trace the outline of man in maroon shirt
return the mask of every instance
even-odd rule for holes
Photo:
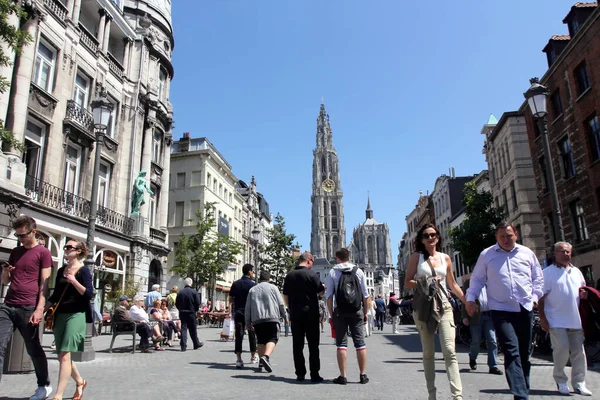
[[[38,244],[36,237],[36,223],[33,218],[26,216],[21,216],[14,221],[12,226],[21,245],[12,250],[8,262],[3,265],[1,278],[4,285],[10,284],[4,303],[0,307],[0,380],[2,375],[5,354],[8,343],[15,329],[19,329],[25,343],[27,351],[32,360],[36,372],[38,388],[29,400],[46,399],[52,391],[49,379],[47,360],[39,339],[39,326],[43,319],[43,313],[48,293],[48,281],[51,273],[52,261],[51,254],[47,248]]]

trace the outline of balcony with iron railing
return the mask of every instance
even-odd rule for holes
[[[25,194],[33,201],[52,210],[53,212],[57,212],[81,219],[81,222],[88,222],[90,211],[90,201],[32,176],[27,176],[25,184]],[[107,229],[129,236],[132,234],[134,223],[133,219],[105,207],[98,206],[96,224]]]
[[[73,126],[93,140],[95,139],[94,132],[94,123],[93,114],[89,111],[80,106],[73,100],[68,100],[67,105],[66,112],[64,120],[64,124]]]

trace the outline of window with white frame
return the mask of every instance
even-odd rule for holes
[[[159,100],[163,102],[163,103],[166,102],[166,98],[167,80],[168,76],[167,73],[165,69],[161,67],[159,70],[158,85],[158,92]]]
[[[72,144],[68,144],[66,149],[65,158],[65,168],[64,183],[63,187],[65,191],[73,194],[77,194],[78,190],[80,170],[81,156],[81,149],[79,146]]]
[[[186,173],[184,172],[182,173],[177,173],[176,178],[176,188],[184,188],[185,186]]]
[[[33,82],[40,87],[48,92],[51,92],[54,78],[56,59],[56,50],[46,42],[44,40],[40,40],[37,51],[34,76]]]
[[[213,178],[213,192],[215,192],[216,194],[217,190],[217,179],[215,178]]]
[[[108,97],[108,100],[113,106],[107,126],[106,131],[106,136],[110,137],[111,138],[115,138],[116,136],[116,129],[117,129],[116,125],[118,113],[118,103],[110,97]]]
[[[194,223],[193,221],[194,224],[197,219],[197,215],[198,211],[200,211],[201,207],[201,203],[200,200],[193,200],[190,202],[191,208],[190,218],[193,219]]]
[[[39,179],[41,178],[41,169],[43,158],[43,152],[46,133],[46,128],[43,124],[29,120],[27,124],[25,139],[26,152],[25,150],[22,160],[26,167],[26,175],[32,177]]]
[[[160,160],[162,148],[162,137],[161,133],[157,130],[155,130],[153,134],[152,160],[155,164],[160,164]]]
[[[83,109],[87,109],[89,95],[90,81],[88,77],[79,71],[76,75],[75,80],[73,95],[73,100],[75,101],[76,105]]]
[[[107,207],[111,177],[112,169],[112,165],[103,161],[101,161],[99,169],[98,194],[98,205],[103,207]]]
[[[150,201],[149,202],[149,217],[150,227],[154,227],[157,223],[157,214],[159,198],[159,193],[157,185],[151,184],[151,190],[154,194],[149,197]]]

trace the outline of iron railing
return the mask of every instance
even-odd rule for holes
[[[34,201],[50,208],[56,211],[87,220],[90,213],[90,201],[32,176],[27,176],[25,184],[25,189],[26,195]],[[134,227],[134,220],[113,210],[98,205],[96,224],[103,227],[122,233],[126,235],[131,235]]]
[[[93,134],[94,130],[94,123],[93,114],[87,110],[81,107],[73,100],[68,100],[65,119],[69,120],[76,123],[85,129],[89,133]]]

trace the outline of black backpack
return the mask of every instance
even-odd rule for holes
[[[363,301],[363,297],[360,283],[356,272],[358,268],[355,266],[352,270],[346,271],[342,271],[339,280],[336,292],[336,308],[339,315],[354,315],[361,309]]]

